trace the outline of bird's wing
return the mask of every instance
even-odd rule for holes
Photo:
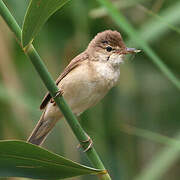
[[[58,85],[61,80],[71,71],[76,67],[83,61],[87,59],[88,59],[88,54],[85,52],[82,53],[74,58],[64,70],[60,75],[56,81],[56,85]],[[44,96],[44,97],[40,106],[40,109],[44,109],[52,97],[51,96],[49,92]]]

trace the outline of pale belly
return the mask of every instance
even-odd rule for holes
[[[58,87],[64,91],[63,96],[68,104],[71,108],[73,112],[74,113],[78,115],[79,114],[85,111],[85,110],[99,102],[102,98],[106,95],[110,88],[114,86],[119,76],[119,74],[115,75],[116,77],[112,77],[114,76],[112,69],[108,69],[108,66],[102,67],[101,64],[96,66],[94,66],[98,68],[93,68],[90,64],[86,63],[83,63],[85,64],[78,67],[73,70],[59,83]],[[53,106],[49,103],[46,110],[50,112],[52,112],[48,115],[52,114],[53,116],[59,114],[60,117],[61,115],[59,110],[57,106]],[[103,73],[100,72],[102,71]]]

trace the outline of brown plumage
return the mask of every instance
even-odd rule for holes
[[[101,32],[96,35],[91,41],[88,46],[87,51],[93,47],[98,47],[96,46],[102,47],[102,43],[104,44],[108,44],[114,47],[117,46],[121,47],[123,50],[125,47],[125,45],[119,32],[110,30],[106,30],[106,31]],[[61,80],[72,70],[77,66],[78,66],[79,63],[88,58],[88,54],[86,51],[82,53],[74,58],[70,63],[64,70],[60,75],[56,81],[56,85],[58,85]],[[41,110],[45,108],[47,104],[50,100],[52,98],[49,92],[48,92],[43,99],[41,104],[40,107]]]
[[[102,47],[101,46],[103,42],[108,44],[114,47],[116,47],[117,46],[122,48],[123,50],[125,47],[125,45],[121,36],[119,32],[110,30],[106,30],[106,31],[101,32],[96,35],[91,41],[89,44],[88,49],[90,46],[90,48],[98,46]]]
[[[86,52],[82,53],[74,58],[70,63],[64,70],[63,73],[62,72],[56,81],[56,85],[58,85],[61,80],[72,70],[79,65],[79,63],[85,59],[89,58],[88,57],[88,55]],[[45,108],[47,104],[50,100],[52,98],[49,92],[48,92],[43,99],[41,104],[40,107],[41,110]]]
[[[123,62],[124,54],[132,53],[135,50],[128,51],[125,45],[119,32],[115,31],[108,30],[97,34],[93,40],[89,44],[86,50],[82,53],[73,59],[56,81],[58,88],[63,91],[63,96],[75,114],[78,115],[83,112],[90,107],[94,105],[100,101],[112,87],[116,85],[120,74],[119,66]],[[50,101],[52,97],[48,92],[44,98],[40,106],[44,111],[38,123],[33,131],[27,141],[37,145],[41,145],[51,130],[59,119],[63,117],[63,115],[55,104]]]

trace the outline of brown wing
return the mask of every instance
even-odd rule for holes
[[[74,58],[64,70],[60,75],[56,81],[56,85],[58,85],[61,80],[71,71],[76,67],[83,61],[87,59],[88,59],[88,54],[85,52],[82,53]],[[50,92],[46,93],[45,97],[44,97],[40,106],[40,109],[44,109],[49,101],[50,101],[51,97],[50,93],[48,93]]]

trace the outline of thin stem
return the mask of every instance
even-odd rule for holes
[[[55,96],[57,91],[59,90],[52,78],[46,67],[35,49],[31,43],[29,46],[24,49],[24,53],[28,56],[35,68],[44,83],[53,98]],[[88,144],[85,147],[82,142],[87,140],[87,135],[82,128],[80,124],[75,116],[72,112],[70,108],[67,104],[62,96],[60,98],[59,96],[54,99],[59,108],[62,112],[75,135],[84,148],[85,149],[87,148]],[[16,21],[9,11],[5,5],[2,0],[0,0],[0,13],[3,18],[6,22],[11,30],[15,35],[19,43],[21,44],[21,29],[16,22]],[[99,175],[98,174],[99,179],[104,180],[111,180],[111,179],[103,164],[98,155],[94,147],[93,147],[89,149],[86,153],[89,159],[94,166],[95,168],[102,169],[104,173]]]

